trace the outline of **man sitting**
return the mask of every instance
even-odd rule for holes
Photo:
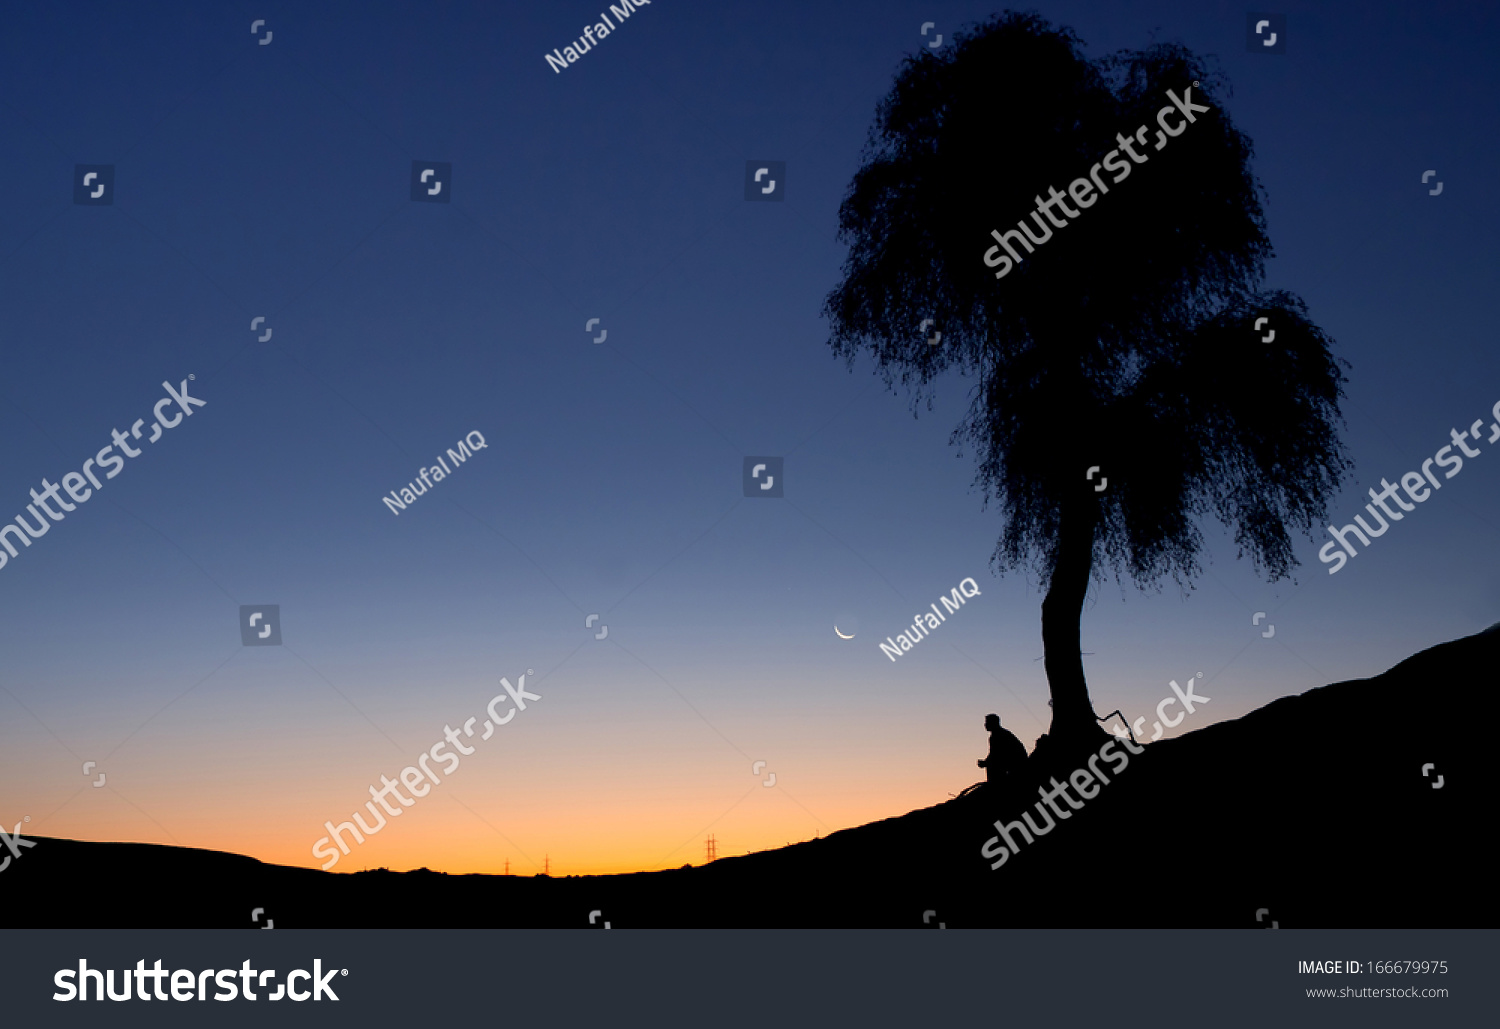
[[[987,770],[987,783],[992,786],[1002,785],[1010,774],[1018,772],[1024,767],[1027,757],[1025,747],[1015,735],[1001,727],[999,715],[991,713],[985,717],[984,728],[990,732],[989,752],[987,758],[978,760],[978,766]]]

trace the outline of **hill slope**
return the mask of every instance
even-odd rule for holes
[[[981,853],[999,815],[1011,822],[1036,801],[1034,787],[998,799],[980,792],[819,840],[694,868],[616,876],[553,878],[378,872],[343,874],[273,865],[226,853],[142,844],[89,843],[41,838],[0,878],[5,924],[12,927],[251,927],[250,911],[262,907],[279,927],[584,927],[595,908],[615,927],[918,927],[929,909],[946,926],[1250,927],[1275,921],[1282,927],[1493,927],[1497,896],[1479,866],[1494,781],[1480,726],[1500,678],[1500,633],[1495,629],[1421,652],[1375,678],[1337,683],[1276,701],[1244,717],[1147,746],[1095,797],[993,871]],[[1032,784],[1085,767],[1086,754],[1032,758]]]

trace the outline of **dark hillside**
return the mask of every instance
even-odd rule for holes
[[[1500,677],[1500,632],[1493,630],[1422,652],[1375,678],[1337,683],[1285,698],[1243,717],[1145,747],[1093,800],[993,871],[981,853],[999,813],[1012,822],[1036,796],[986,797],[982,792],[805,843],[694,868],[616,876],[561,878],[370,872],[343,874],[270,865],[232,854],[152,845],[40,839],[0,877],[3,924],[9,927],[251,927],[251,909],[263,908],[277,927],[586,927],[592,909],[615,927],[918,927],[929,910],[933,926],[1251,927],[1276,921],[1281,927],[1491,927],[1497,923],[1496,889],[1480,864],[1493,812],[1492,746],[1484,729]],[[1056,756],[1057,778],[1085,765],[1086,755]]]

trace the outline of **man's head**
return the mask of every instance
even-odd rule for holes
[[[991,713],[986,716],[984,724],[984,728],[988,731],[994,731],[1000,728],[1000,719],[997,714]]]

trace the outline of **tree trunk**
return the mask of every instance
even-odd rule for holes
[[[1081,616],[1091,576],[1095,530],[1098,514],[1096,498],[1069,496],[1062,501],[1055,562],[1042,608],[1042,633],[1044,648],[1044,664],[1054,705],[1049,738],[1055,742],[1082,740],[1097,735],[1099,728],[1085,680],[1081,651]]]

